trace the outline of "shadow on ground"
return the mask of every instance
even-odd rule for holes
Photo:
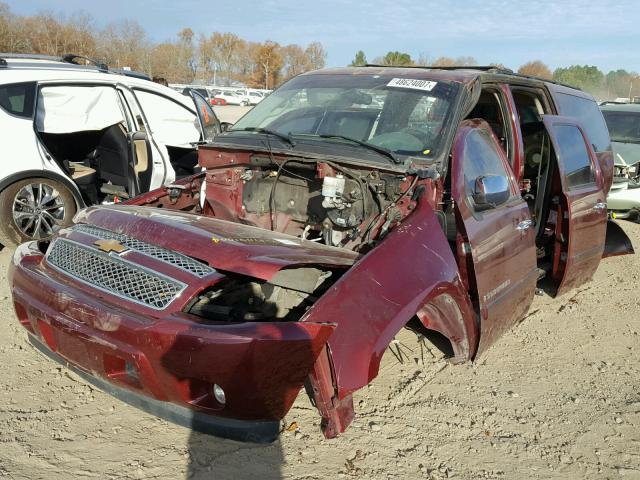
[[[282,478],[282,465],[284,461],[283,454],[279,439],[271,444],[256,444],[237,442],[218,438],[196,432],[192,432],[189,439],[188,448],[190,456],[185,478],[190,479],[225,480],[274,480]]]

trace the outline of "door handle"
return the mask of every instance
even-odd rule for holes
[[[533,227],[535,222],[531,219],[527,219],[522,221],[516,226],[516,230],[523,232],[532,227]]]
[[[595,210],[602,210],[607,208],[607,204],[604,202],[600,201],[596,203],[593,208]]]

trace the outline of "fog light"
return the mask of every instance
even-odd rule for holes
[[[215,384],[213,386],[213,393],[215,398],[220,404],[224,405],[226,402],[226,396],[224,390],[219,385]]]

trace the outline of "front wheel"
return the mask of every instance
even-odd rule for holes
[[[0,242],[5,246],[14,246],[20,243],[31,240],[39,240],[49,238],[57,229],[70,225],[77,209],[74,197],[70,190],[60,182],[45,178],[33,178],[19,181],[7,187],[0,194]]]

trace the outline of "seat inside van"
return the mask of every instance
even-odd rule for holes
[[[47,150],[61,167],[78,186],[88,204],[93,204],[112,199],[115,195],[125,199],[137,193],[137,172],[133,169],[128,135],[119,97],[115,89],[107,86],[55,86],[44,86],[39,90],[36,124],[40,139]],[[143,165],[147,171],[151,169],[148,161]]]
[[[120,190],[126,197],[135,194],[132,178],[135,173],[131,172],[129,147],[126,131],[121,123],[98,130],[64,133],[40,133],[40,137],[44,145],[54,158],[70,176],[90,203],[98,203],[111,193],[102,192],[104,185],[109,185],[108,191]]]

